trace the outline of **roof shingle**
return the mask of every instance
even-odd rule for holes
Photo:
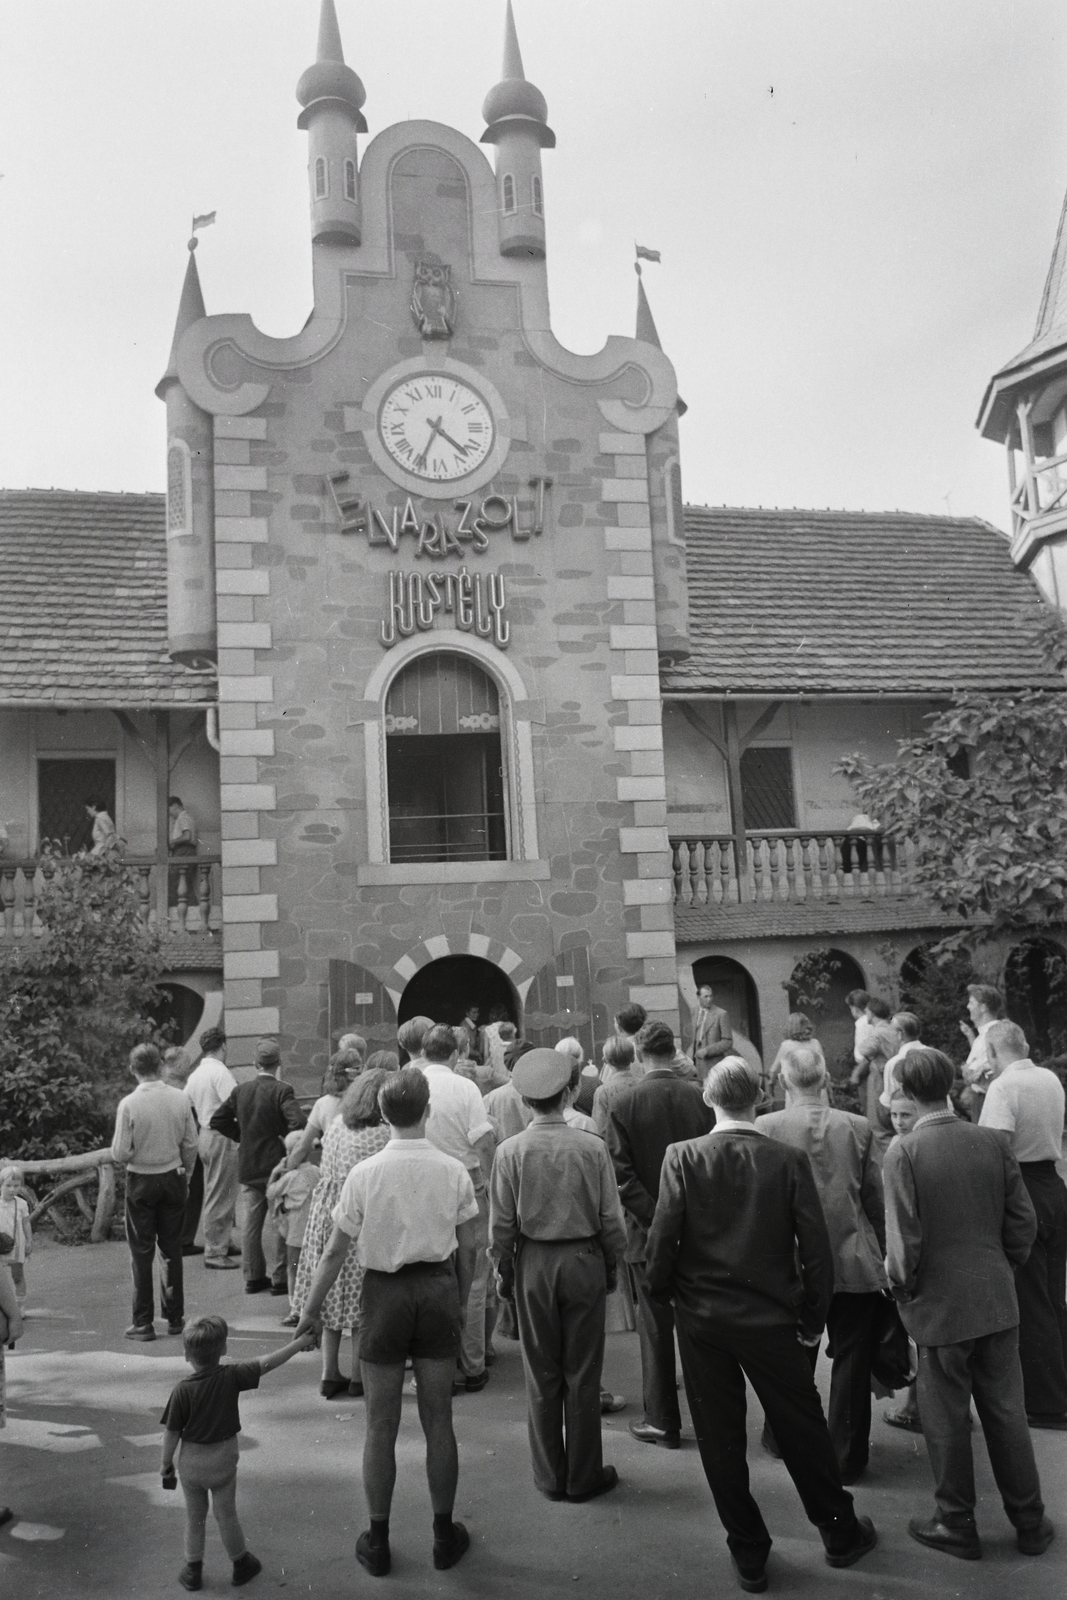
[[[664,691],[726,694],[946,695],[961,690],[998,691],[1064,685],[1042,654],[1038,634],[1050,611],[1031,578],[1011,564],[1006,537],[984,521],[898,513],[685,507],[692,655],[660,673]]]
[[[203,704],[217,697],[212,673],[188,670],[172,662],[167,654],[165,504],[163,495],[44,490],[0,491],[0,705],[28,705],[140,707]]]

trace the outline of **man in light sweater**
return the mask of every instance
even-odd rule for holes
[[[114,1161],[127,1167],[125,1217],[133,1280],[133,1321],[125,1337],[145,1342],[154,1339],[153,1263],[158,1245],[160,1260],[160,1306],[170,1334],[180,1335],[184,1326],[182,1235],[188,1183],[197,1159],[197,1135],[192,1109],[183,1091],[165,1084],[161,1079],[162,1062],[158,1049],[147,1043],[131,1051],[130,1068],[138,1086],[118,1104],[112,1151]]]

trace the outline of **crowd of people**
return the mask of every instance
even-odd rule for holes
[[[747,1463],[746,1378],[764,1410],[763,1447],[784,1463],[833,1568],[853,1565],[878,1539],[850,1492],[868,1469],[874,1382],[909,1390],[884,1421],[923,1435],[934,1483],[934,1515],[911,1520],[908,1533],[924,1546],[967,1560],[980,1557],[971,1433],[972,1399],[1019,1552],[1040,1556],[1055,1536],[1042,1499],[1030,1429],[1067,1430],[1067,1192],[1057,1170],[1064,1129],[1064,1089],[1055,1073],[1033,1063],[996,990],[976,984],[969,990],[968,1058],[962,1069],[921,1041],[921,1019],[857,990],[848,997],[855,1023],[853,1080],[864,1111],[838,1110],[824,1055],[808,1019],[797,1013],[769,1071],[753,1062],[705,985],[685,1051],[669,1027],[628,1005],[593,1063],[575,1037],[532,1049],[503,1012],[482,1026],[472,1004],[457,1028],[415,1016],[399,1027],[396,1051],[371,1052],[357,1034],[343,1036],[308,1115],[282,1077],[278,1044],[260,1040],[253,1076],[238,1084],[225,1064],[225,1035],[208,1029],[193,1071],[183,1053],[138,1046],[130,1060],[137,1087],[119,1104],[112,1154],[126,1169],[126,1227],[134,1281],[131,1340],[154,1340],[154,1262],[167,1332],[182,1336],[193,1376],[177,1386],[164,1414],[164,1484],[181,1482],[188,1512],[183,1587],[200,1588],[209,1498],[239,1585],[258,1573],[235,1510],[239,1393],[301,1350],[321,1346],[321,1397],[365,1397],[363,1480],[370,1518],[355,1555],[372,1576],[390,1571],[390,1515],[404,1387],[414,1391],[425,1437],[435,1568],[454,1566],[470,1545],[466,1527],[452,1519],[458,1476],[452,1397],[486,1388],[500,1337],[518,1338],[524,1365],[533,1484],[547,1500],[580,1503],[613,1491],[619,1473],[603,1460],[601,1416],[626,1404],[602,1386],[606,1327],[637,1327],[643,1404],[628,1431],[649,1448],[678,1449],[683,1432],[676,1355],[701,1460],[742,1589],[765,1590],[771,1537],[751,1491]],[[243,1270],[245,1292],[284,1295],[292,1341],[259,1362],[223,1363],[228,1327],[219,1316],[184,1322],[183,1263],[202,1252],[204,1271]],[[17,1223],[17,1178],[0,1177],[0,1226]],[[825,1413],[814,1378],[824,1331],[832,1370]],[[0,1266],[0,1312],[14,1328],[19,1306]],[[240,1244],[233,1237],[239,1192],[244,1216]]]

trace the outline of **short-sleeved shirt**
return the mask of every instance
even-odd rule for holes
[[[425,1139],[392,1139],[382,1151],[358,1163],[347,1175],[332,1221],[356,1241],[357,1257],[363,1268],[390,1273],[415,1262],[440,1262],[449,1259],[457,1247],[457,1227],[479,1215],[474,1188],[466,1168]]]
[[[1020,1163],[1060,1160],[1062,1152],[1065,1099],[1064,1089],[1055,1073],[1028,1060],[1020,1060],[1011,1064],[989,1084],[980,1116],[980,1125],[1010,1133],[1013,1154]]]
[[[481,1093],[471,1080],[456,1075],[447,1064],[420,1060],[418,1064],[430,1085],[430,1111],[426,1132],[427,1139],[442,1152],[461,1162],[468,1171],[478,1172],[480,1161],[474,1144],[480,1137],[493,1132]]]
[[[237,1080],[222,1061],[211,1055],[204,1055],[185,1083],[184,1092],[192,1105],[200,1128],[207,1129],[213,1115],[232,1093],[237,1085]]]
[[[178,1433],[185,1443],[215,1444],[235,1436],[241,1429],[238,1398],[241,1391],[258,1388],[261,1375],[259,1360],[251,1362],[227,1363],[192,1375],[179,1383],[173,1391],[160,1421],[167,1430]]]

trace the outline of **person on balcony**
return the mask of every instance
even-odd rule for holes
[[[171,794],[168,803],[169,825],[169,849],[171,856],[195,856],[197,849],[197,830],[194,818],[184,807],[181,797]]]
[[[98,856],[104,854],[116,840],[116,828],[107,808],[107,802],[98,796],[86,801],[85,810],[92,823],[92,839],[91,854]]]

